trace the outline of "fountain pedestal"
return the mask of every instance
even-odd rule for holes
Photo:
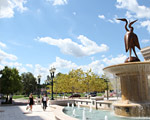
[[[132,63],[127,63],[109,66],[105,68],[104,69],[105,72],[108,72],[119,77],[120,79],[122,96],[122,100],[118,102],[114,103],[114,111],[117,115],[128,116],[135,116],[133,117],[142,116],[150,116],[150,62],[130,62]]]

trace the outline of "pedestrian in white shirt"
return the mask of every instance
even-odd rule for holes
[[[46,96],[46,95],[45,93],[43,97],[42,97],[43,109],[45,112],[47,105],[47,100],[48,100]]]

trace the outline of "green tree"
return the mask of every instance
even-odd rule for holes
[[[64,93],[68,92],[68,87],[69,87],[68,83],[69,85],[68,79],[68,75],[66,74],[59,74],[59,76],[58,74],[54,80],[54,92],[59,93]]]
[[[8,97],[9,94],[13,94],[19,91],[21,91],[22,85],[21,80],[21,76],[20,78],[18,70],[15,68],[10,68],[6,66],[5,67],[3,70],[1,70],[2,77],[1,75],[0,84],[1,82],[0,87],[1,88],[0,91],[1,89],[0,93],[6,94],[7,96],[6,103],[8,99]]]
[[[91,69],[86,72],[84,72],[85,75],[83,76],[85,76],[82,82],[83,93],[84,92],[94,92],[94,91],[98,92],[102,92],[105,88],[105,84],[104,80],[99,77],[101,76],[96,75],[98,74],[93,73]]]
[[[21,76],[22,81],[23,85],[23,94],[28,95],[28,97],[30,93],[36,93],[37,87],[37,83],[36,79],[33,75],[32,73],[28,72],[26,73],[22,73]]]
[[[72,93],[75,93],[82,92],[82,82],[84,78],[84,73],[82,69],[76,69],[78,70],[73,70],[69,72],[69,76],[70,80],[69,78],[70,84],[70,89]]]
[[[105,83],[104,79],[97,75],[98,74],[93,73],[91,69],[86,72],[85,73],[82,69],[78,69],[74,70],[74,69],[72,70],[67,74],[58,73],[55,77],[54,80],[54,92],[57,93],[79,93],[88,92],[92,92],[96,91],[97,92],[101,92],[105,90],[107,86],[106,85],[106,81]],[[51,92],[51,85],[47,86],[49,87],[48,92],[52,93]],[[109,85],[109,89],[111,86],[112,85]],[[104,77],[103,75],[102,77]]]

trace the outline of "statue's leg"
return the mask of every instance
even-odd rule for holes
[[[133,47],[133,50],[136,57],[138,58],[137,53],[136,55],[135,47]]]
[[[129,48],[130,56],[131,59],[131,48]]]

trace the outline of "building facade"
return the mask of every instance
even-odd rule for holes
[[[144,58],[144,61],[150,61],[150,46],[146,47],[145,47],[141,49],[141,52]]]

